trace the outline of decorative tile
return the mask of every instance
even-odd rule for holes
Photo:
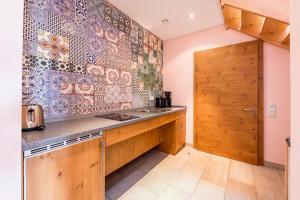
[[[43,26],[47,23],[46,18],[47,13],[45,11],[35,7],[31,7],[31,9],[29,9],[28,13],[28,17],[35,23],[37,27],[39,27]]]
[[[63,36],[67,36],[67,32],[64,29],[64,23],[67,21],[60,16],[54,14],[50,12],[49,14],[49,12],[45,14],[45,19],[43,24],[38,25],[38,28],[51,33],[54,34]]]
[[[25,0],[24,9],[23,54],[23,78],[22,83],[23,103],[38,103],[44,107],[46,119],[61,119],[99,112],[116,111],[122,109],[128,109],[133,107],[150,105],[149,94],[151,90],[162,90],[162,60],[163,42],[154,35],[145,29],[107,1],[99,0]]]
[[[139,39],[139,28],[140,28],[138,24],[134,21],[132,20],[131,28],[131,32],[130,34],[131,38],[131,42],[134,44],[138,45]]]
[[[75,20],[78,25],[82,26],[86,26],[87,16],[87,9],[86,11],[87,0],[75,0]]]
[[[120,84],[128,86],[131,86],[132,82],[132,77],[130,72],[122,71],[121,70],[120,77]]]
[[[115,103],[120,102],[119,99],[120,87],[117,85],[106,85],[105,88],[105,92],[104,101],[107,103]]]
[[[108,2],[106,0],[104,3],[104,18],[107,23],[117,28],[121,31],[127,34],[130,34],[130,28],[131,22],[130,18],[116,8]]]
[[[120,108],[122,110],[127,110],[132,108],[132,103],[121,103]]]
[[[58,15],[60,15],[66,18],[70,19],[74,19],[75,12],[74,14],[75,9],[74,7],[75,5],[74,0],[52,0],[50,1],[49,2],[49,7],[48,5],[49,12]]]
[[[29,41],[37,41],[37,32],[38,28],[32,19],[24,19],[23,28],[23,39]]]
[[[70,45],[70,62],[76,65],[80,65],[85,66],[87,63],[88,62],[87,57],[87,44],[84,39],[75,36],[71,36],[69,37]]]
[[[31,9],[34,8],[36,8],[44,11],[48,8],[49,2],[48,4],[48,0],[25,0],[25,3],[26,1],[29,5]]]
[[[80,95],[78,100],[77,104],[81,105],[81,107],[90,106],[94,106],[95,102],[95,100],[94,96],[84,95]]]
[[[75,94],[85,94],[89,95],[94,94],[94,86],[90,84],[85,82],[86,83],[76,84],[75,85]]]
[[[78,65],[71,64],[72,72],[78,74],[86,74],[86,66]]]
[[[87,67],[87,73],[95,77],[98,77],[103,78],[105,75],[105,70],[103,66],[100,66],[92,64],[88,64]]]
[[[117,30],[114,28],[107,28],[109,29],[105,30],[105,39],[113,43],[118,44],[119,40],[119,34],[118,30]]]
[[[73,91],[73,84],[67,82],[63,82],[61,83],[60,92],[62,94],[71,94],[75,93]]]
[[[39,30],[38,33],[38,46],[37,51],[39,56],[54,60],[56,60],[65,62],[69,62],[69,40],[66,38],[61,36],[55,35],[45,31]]]
[[[70,102],[69,103],[68,99],[62,97],[57,99],[52,100],[49,107],[50,109],[50,111],[53,116],[60,117],[69,116],[70,111],[71,113]]]
[[[95,82],[94,82],[93,86],[94,84],[95,95],[102,96],[106,95],[105,94],[105,78],[101,78],[103,79],[98,80]]]
[[[31,103],[32,99],[39,98],[40,98],[40,103],[44,105],[46,90],[45,78],[47,77],[47,72],[41,69],[25,68],[23,68],[22,75],[22,87],[23,103]]]
[[[96,55],[91,53],[87,53],[87,62],[90,64],[96,64],[97,60],[97,56]]]
[[[100,16],[104,18],[104,7],[103,0],[88,0],[87,5],[87,12],[89,16],[96,15]]]
[[[23,38],[23,54],[28,55],[37,55],[37,43],[33,41],[25,40]]]
[[[118,82],[119,78],[120,75],[118,70],[110,68],[106,68],[106,83],[109,84],[114,84]]]
[[[52,60],[52,61],[51,65],[52,63],[51,69],[56,71],[65,72],[73,72],[74,70],[73,71],[73,66],[69,63],[67,63],[65,62]]]
[[[92,52],[100,53],[104,54],[103,52],[105,51],[104,47],[107,46],[104,44],[106,44],[105,40],[101,39],[98,39],[93,37],[89,39],[89,51]]]

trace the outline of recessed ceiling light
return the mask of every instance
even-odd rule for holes
[[[190,19],[194,19],[195,15],[194,17],[194,13],[190,13],[189,15]]]
[[[170,22],[169,19],[166,18],[161,21],[163,24],[168,24]]]

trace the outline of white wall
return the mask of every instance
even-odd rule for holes
[[[291,14],[290,12],[291,19],[290,17],[291,25],[291,152],[290,181],[290,200],[299,200],[300,198],[300,137],[300,11],[299,13],[300,4],[299,0],[290,0],[290,6]]]
[[[0,101],[0,199],[7,200],[16,200],[21,199],[21,119],[20,113],[21,103],[21,76],[22,72],[21,55],[22,51],[23,7],[23,0],[10,0],[6,1],[1,1],[0,14],[0,23],[1,27],[0,34],[0,87],[1,94]]]

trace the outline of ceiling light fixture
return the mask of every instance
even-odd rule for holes
[[[194,13],[190,13],[189,15],[190,19],[194,19],[195,15],[194,17]]]
[[[169,19],[166,18],[161,21],[163,24],[168,24],[170,22]]]

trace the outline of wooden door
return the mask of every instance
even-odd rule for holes
[[[262,46],[259,40],[238,44],[202,51],[195,53],[195,73],[194,138],[194,145],[197,149],[238,160],[254,164],[257,164],[262,157],[262,142],[259,142],[262,127],[259,121],[262,120],[262,87],[261,50]]]
[[[101,138],[91,140],[70,146],[39,155],[28,158],[25,159],[26,168],[25,169],[26,178],[24,179],[25,183],[25,194],[26,200],[96,200],[104,200],[104,167],[101,161],[103,159],[101,151],[103,150],[101,140]]]

